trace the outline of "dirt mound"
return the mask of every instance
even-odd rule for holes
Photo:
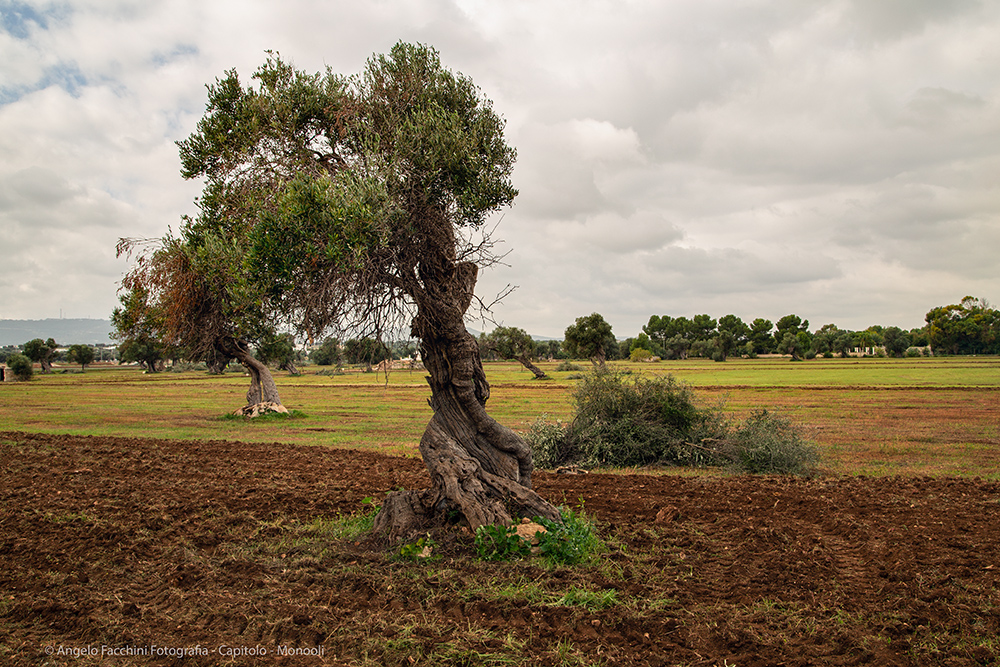
[[[331,535],[329,518],[359,512],[365,498],[381,498],[388,490],[429,486],[421,461],[362,452],[270,444],[127,439],[0,433],[0,663],[16,665],[154,665],[609,664],[635,665],[996,664],[1000,661],[1000,484],[973,480],[892,478],[778,478],[536,474],[536,487],[548,500],[585,509],[597,521],[610,549],[595,565],[551,569],[536,559],[507,564],[476,561],[471,536],[460,531],[435,535],[437,559],[414,563]]]

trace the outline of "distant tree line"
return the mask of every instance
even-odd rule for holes
[[[638,335],[621,340],[616,337],[610,325],[599,312],[577,318],[565,331],[563,340],[534,341],[521,329],[500,326],[492,333],[479,336],[483,359],[590,359],[596,366],[615,359],[647,360],[656,357],[664,359],[707,358],[724,362],[729,356],[754,357],[764,354],[788,355],[795,359],[846,357],[854,354],[897,357],[930,355],[1000,354],[1000,313],[983,299],[966,296],[960,303],[931,309],[927,314],[925,326],[908,330],[893,326],[872,325],[863,330],[840,329],[836,324],[826,324],[811,332],[808,321],[795,314],[786,315],[775,322],[764,318],[757,318],[748,323],[732,313],[716,319],[705,313],[693,316],[652,315]]]
[[[43,339],[37,338],[20,345],[8,345],[0,348],[0,362],[12,368],[16,367],[23,370],[18,375],[27,380],[33,373],[32,366],[37,363],[42,373],[51,372],[53,362],[66,362],[80,365],[82,371],[96,360],[116,360],[117,352],[114,346],[79,344],[60,346],[53,338]]]
[[[517,359],[538,377],[545,376],[532,362],[541,359],[587,358],[597,365],[615,359],[680,359],[698,357],[723,361],[731,356],[755,357],[762,354],[784,354],[793,358],[844,357],[854,354],[900,357],[933,353],[937,355],[1000,354],[1000,312],[983,299],[967,295],[960,303],[934,307],[926,315],[925,326],[908,330],[893,326],[873,325],[863,330],[847,330],[830,323],[810,332],[809,321],[791,313],[774,322],[760,317],[747,323],[733,313],[716,319],[707,314],[686,316],[652,315],[636,336],[618,340],[608,322],[598,313],[580,317],[564,331],[564,340],[535,341],[523,329],[502,326],[479,337],[480,353],[484,360]],[[96,360],[119,360],[126,363],[138,363],[150,371],[162,370],[166,362],[193,361],[183,348],[168,346],[160,340],[154,314],[143,311],[144,322],[138,322],[138,309],[129,309],[128,294],[111,318],[119,338],[119,346],[59,345],[52,339],[34,339],[23,344],[0,347],[0,363],[9,363],[15,355],[38,365],[42,373],[50,372],[53,362],[70,362],[85,368]],[[306,361],[319,365],[362,365],[370,368],[384,360],[411,358],[419,352],[416,340],[381,342],[369,337],[342,341],[330,337],[307,351],[296,344],[291,334],[269,333],[257,343],[252,352],[262,362],[293,373]],[[222,372],[233,359],[201,359],[210,371]]]

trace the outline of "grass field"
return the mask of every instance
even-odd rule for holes
[[[838,474],[958,475],[1000,479],[1000,357],[873,359],[831,359],[792,363],[785,359],[731,360],[723,364],[704,360],[618,365],[645,374],[671,374],[690,385],[705,403],[723,402],[726,411],[738,416],[756,408],[777,409],[800,425],[822,452],[825,470]],[[284,405],[297,412],[294,419],[251,421],[227,419],[226,414],[242,405],[249,379],[238,372],[215,377],[202,372],[144,374],[136,368],[92,367],[84,373],[69,367],[24,383],[0,384],[0,430],[91,435],[294,443],[368,449],[416,455],[416,445],[431,414],[426,401],[430,393],[421,371],[393,371],[389,376],[351,371],[339,376],[317,375],[318,367],[306,367],[302,375],[275,374]],[[565,419],[572,413],[573,372],[554,372],[555,363],[539,364],[554,379],[538,382],[517,363],[486,363],[492,391],[488,409],[501,422],[522,431],[538,418]]]

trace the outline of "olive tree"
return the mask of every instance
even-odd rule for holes
[[[83,344],[73,344],[69,349],[67,357],[69,361],[80,364],[83,372],[86,368],[86,366],[93,362],[95,358],[95,353],[92,346]]]
[[[387,54],[372,57],[361,74],[347,77],[332,72],[304,73],[272,54],[244,86],[235,70],[208,87],[208,107],[194,134],[180,144],[184,177],[205,179],[200,216],[186,221],[179,242],[185,257],[211,256],[212,262],[192,262],[191,281],[218,274],[226,280],[206,279],[197,304],[215,330],[230,337],[233,353],[237,333],[252,332],[254,322],[292,326],[307,340],[330,332],[383,340],[396,338],[408,323],[411,336],[419,340],[434,413],[420,441],[420,452],[433,480],[431,489],[395,492],[386,498],[372,530],[390,540],[405,539],[454,517],[462,517],[472,529],[489,524],[507,524],[525,515],[559,520],[558,510],[531,490],[531,451],[516,433],[495,421],[485,410],[490,393],[475,338],[466,331],[465,314],[474,301],[479,270],[498,261],[485,226],[489,215],[511,204],[517,193],[510,180],[516,153],[503,138],[504,122],[470,79],[445,68],[434,48],[400,43]]]
[[[51,360],[58,346],[52,337],[44,340],[37,338],[31,340],[24,344],[23,349],[24,356],[28,357],[31,361],[39,363],[42,373],[46,373],[50,371],[52,367]]]
[[[162,317],[157,308],[150,303],[148,290],[142,285],[123,290],[119,297],[120,305],[114,309],[111,319],[114,329],[112,336],[118,341],[120,361],[127,363],[136,362],[148,372],[152,373],[156,372],[164,357],[164,346],[162,342]]]
[[[241,240],[230,232],[215,233],[211,228],[221,217],[225,222],[225,212],[215,209],[209,194],[201,201],[202,213],[196,220],[185,219],[180,237],[167,236],[154,242],[120,239],[118,247],[119,255],[131,253],[142,247],[148,248],[122,281],[126,294],[141,295],[141,299],[131,306],[136,312],[130,319],[140,323],[149,317],[155,324],[160,341],[166,348],[183,349],[186,357],[224,367],[223,360],[235,359],[246,368],[251,380],[242,414],[252,416],[265,412],[288,412],[281,402],[276,384],[266,364],[252,354],[252,345],[270,340],[274,335],[275,322],[268,316],[261,295],[247,273]]]
[[[277,335],[269,332],[256,346],[255,357],[263,363],[276,366],[280,370],[284,370],[293,375],[300,374],[296,365],[297,355],[294,336],[288,333]]]
[[[536,344],[527,332],[520,328],[499,326],[489,334],[482,337],[484,348],[504,359],[515,359],[534,374],[535,379],[546,379],[547,375],[531,362],[536,355]]]
[[[611,326],[598,312],[590,315],[576,318],[575,323],[567,328],[564,333],[564,347],[570,355],[576,357],[589,358],[594,365],[603,367],[612,347],[618,345]]]

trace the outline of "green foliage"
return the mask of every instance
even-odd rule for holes
[[[478,528],[475,535],[475,546],[477,555],[480,559],[490,561],[511,560],[523,558],[529,556],[531,552],[531,544],[521,539],[516,532],[516,526],[492,525],[485,525]]]
[[[577,318],[574,324],[569,326],[565,331],[563,344],[567,352],[574,357],[587,358],[596,364],[603,364],[605,360],[611,356],[612,349],[617,350],[617,343],[610,324],[598,312],[591,315]]]
[[[818,462],[818,453],[788,420],[766,410],[755,412],[742,423],[726,421],[721,406],[699,406],[692,391],[671,376],[652,377],[632,376],[619,372],[599,371],[583,378],[575,393],[576,412],[569,425],[537,419],[525,437],[538,467],[549,468],[571,463],[595,466],[624,467],[655,464],[726,466],[736,471],[750,473],[809,474]]]
[[[119,350],[120,360],[125,363],[138,363],[151,372],[156,372],[158,363],[164,358],[165,346],[162,341],[163,315],[161,310],[150,303],[149,289],[138,287],[126,290],[118,297],[121,305],[112,312],[111,322],[115,329],[113,335],[119,342]]]
[[[250,419],[238,413],[227,413],[222,416],[223,420],[248,424],[252,424],[256,426],[270,422],[305,418],[306,414],[300,410],[292,409],[285,412],[271,411],[263,412],[255,417]]]
[[[263,363],[275,366],[280,369],[296,373],[295,364],[296,359],[295,340],[293,335],[288,333],[278,334],[271,332],[266,332],[262,337],[255,350],[255,357]]]
[[[607,548],[597,534],[594,524],[586,515],[581,507],[579,514],[567,507],[559,507],[561,522],[557,523],[539,517],[534,520],[547,528],[547,532],[538,535],[538,546],[540,555],[551,563],[570,565],[586,563],[594,559]]]
[[[495,561],[520,559],[536,554],[552,564],[574,565],[588,562],[607,548],[598,536],[594,525],[582,511],[578,514],[566,507],[559,507],[561,522],[555,522],[536,516],[534,522],[543,526],[547,530],[536,534],[537,547],[533,549],[531,543],[517,535],[517,526],[479,526],[475,536],[476,553],[480,559]]]
[[[51,337],[44,341],[39,338],[26,342],[23,347],[23,355],[29,358],[31,361],[39,363],[43,372],[47,372],[51,367],[51,359],[57,348],[57,344]]]
[[[485,334],[481,336],[483,346],[488,353],[500,359],[519,359],[524,358],[533,359],[536,354],[536,344],[527,332],[517,327],[510,327],[498,326],[489,334]]]
[[[335,338],[326,338],[317,349],[313,350],[310,354],[310,360],[315,364],[324,366],[333,365],[337,365],[341,362],[342,354],[339,343]]]
[[[415,562],[426,562],[437,557],[432,551],[438,546],[429,534],[411,543],[403,544],[396,553],[396,557],[400,560]]]
[[[721,454],[730,460],[730,467],[739,472],[755,474],[808,474],[814,471],[819,459],[818,451],[803,439],[800,433],[788,419],[767,410],[756,410],[745,421],[733,428],[720,450]]]
[[[647,349],[638,347],[631,350],[629,357],[631,361],[648,361],[653,357],[653,353]]]
[[[570,361],[562,361],[556,366],[555,370],[559,372],[580,372],[585,371],[583,367]]]
[[[94,361],[95,357],[94,349],[89,345],[79,344],[75,344],[69,347],[68,356],[69,361],[80,364],[82,369]]]
[[[574,396],[576,413],[568,433],[568,452],[577,451],[587,464],[617,467],[627,467],[667,461],[680,462],[698,462],[699,454],[683,444],[718,434],[706,431],[716,422],[711,414],[698,408],[691,390],[670,375],[649,378],[627,375],[620,372],[598,372],[588,376],[577,386]]]
[[[344,356],[347,362],[351,364],[364,364],[369,366],[391,358],[391,353],[387,346],[383,343],[372,338],[364,338],[360,339],[351,339],[346,342],[344,346]]]
[[[416,268],[455,261],[458,227],[478,229],[492,212],[511,204],[517,193],[510,180],[517,152],[503,140],[504,121],[469,78],[444,68],[435,48],[399,42],[386,55],[374,55],[358,75],[302,72],[272,53],[245,84],[233,69],[209,86],[207,110],[190,137],[179,143],[183,177],[205,181],[196,218],[185,218],[178,238],[164,237],[127,277],[127,287],[145,288],[161,313],[165,340],[182,345],[199,359],[212,347],[241,351],[252,342],[264,344],[278,322],[311,339],[341,327],[361,337],[398,329],[403,320],[411,318],[413,301],[436,293],[446,274]]]
[[[994,309],[983,299],[967,296],[960,303],[934,308],[926,314],[929,341],[935,354],[1000,354],[1000,311]]]
[[[555,468],[563,462],[575,459],[574,452],[570,452],[570,442],[567,436],[567,426],[558,421],[554,422],[547,421],[547,415],[543,415],[533,422],[529,430],[523,437],[531,450],[534,463],[538,468]]]
[[[8,367],[7,372],[11,372],[17,380],[24,381],[30,380],[33,375],[33,367],[31,359],[22,354],[13,354],[8,357],[6,362]]]

